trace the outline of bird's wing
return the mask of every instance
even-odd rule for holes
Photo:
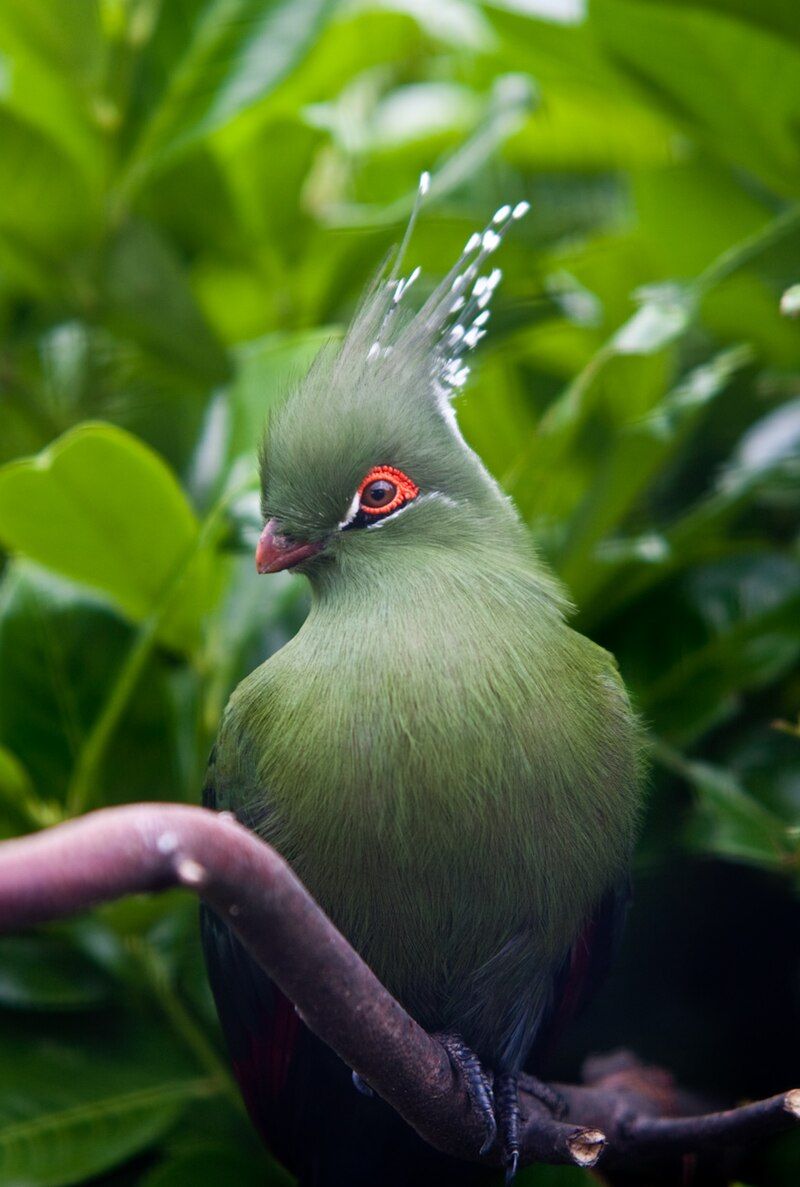
[[[631,877],[626,874],[601,901],[571,948],[557,977],[553,994],[551,1011],[537,1039],[534,1052],[534,1059],[540,1058],[551,1050],[569,1024],[580,1014],[604,982],[611,968],[620,945],[631,900]]]
[[[202,941],[209,979],[238,1084],[252,1119],[269,1149],[296,1174],[302,1187],[408,1187],[437,1187],[456,1180],[465,1187],[476,1187],[486,1176],[485,1167],[452,1161],[428,1145],[382,1100],[357,1092],[346,1064],[302,1023],[293,1006],[255,962],[227,924],[205,906],[201,910]],[[205,806],[214,809],[220,806],[219,773],[212,753],[203,796]]]
[[[275,1147],[277,1129],[281,1128],[279,1116],[292,1062],[302,1025],[293,1005],[283,996],[249,954],[229,926],[209,908],[201,906],[201,937],[209,980],[236,1078],[253,1121],[271,1147]],[[218,801],[216,753],[212,750],[203,791],[203,804],[213,810],[220,806]]]

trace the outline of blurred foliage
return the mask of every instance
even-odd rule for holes
[[[500,203],[528,198],[533,210],[504,247],[496,316],[459,414],[467,436],[510,492],[576,601],[576,625],[613,649],[655,741],[656,766],[638,873],[639,899],[618,974],[579,1041],[599,1048],[622,1038],[725,1096],[781,1090],[798,1063],[800,803],[800,549],[800,325],[796,321],[800,272],[800,13],[792,0],[589,0],[435,0],[5,0],[0,9],[0,328],[0,836],[10,836],[103,804],[138,799],[197,799],[204,762],[228,693],[245,673],[292,634],[305,612],[302,581],[255,578],[249,553],[257,526],[254,451],[269,406],[348,319],[361,290],[402,230],[422,168],[432,169],[433,185],[410,251],[432,284]],[[82,1182],[168,1187],[285,1182],[250,1133],[223,1062],[198,954],[193,903],[172,895],[117,904],[79,921],[0,942],[0,1181],[7,1187],[51,1187]],[[778,1187],[798,1182],[800,1146],[788,1140],[752,1164],[746,1181]],[[519,1180],[541,1186],[584,1182],[581,1172],[538,1169]]]

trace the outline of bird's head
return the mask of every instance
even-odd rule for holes
[[[472,236],[456,265],[415,314],[405,296],[420,272],[418,268],[406,279],[392,274],[379,278],[367,295],[343,342],[323,349],[305,379],[272,414],[261,454],[262,509],[266,523],[257,547],[256,560],[259,573],[299,567],[312,577],[335,566],[386,558],[386,549],[409,543],[440,548],[463,540],[466,534],[516,525],[516,518],[491,477],[461,436],[451,403],[470,373],[465,357],[484,335],[492,293],[500,277],[499,269],[483,269],[507,229],[527,211],[527,203],[502,207],[485,230]]]

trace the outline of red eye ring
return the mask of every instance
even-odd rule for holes
[[[359,510],[370,516],[379,517],[392,513],[419,494],[419,488],[405,473],[395,467],[383,465],[373,467],[364,478],[358,488]],[[385,504],[378,506],[370,506],[364,502],[364,493],[370,486],[377,482],[387,483],[395,488],[394,496]]]

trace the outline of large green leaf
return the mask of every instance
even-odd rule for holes
[[[0,1006],[20,1009],[61,1010],[95,1008],[108,997],[109,985],[96,968],[70,945],[53,937],[7,936],[0,938]]]
[[[767,29],[796,41],[800,38],[800,25],[797,18],[797,10],[794,0],[759,0],[758,4],[750,0],[669,0],[673,4],[706,9],[735,17],[744,22]],[[663,0],[648,0],[649,3],[661,4]]]
[[[724,392],[732,376],[752,358],[748,349],[740,347],[728,350],[690,372],[648,415],[622,428],[603,460],[570,524],[559,562],[561,572],[581,605],[601,587],[614,582],[613,552],[607,549],[604,556],[600,539],[619,525],[634,503],[673,453],[710,402]]]
[[[112,329],[136,341],[166,363],[210,384],[220,382],[226,377],[228,368],[224,353],[197,306],[178,258],[151,225],[139,222],[125,224],[109,243],[102,262],[103,321]]]
[[[26,562],[17,562],[8,569],[0,586],[0,742],[11,754],[0,767],[0,802],[14,810],[15,832],[59,818],[76,762],[131,649],[136,632],[94,595]],[[185,673],[153,655],[133,693],[90,791],[95,800],[106,803],[151,798],[174,799],[196,793],[194,765],[181,736],[191,718],[191,702],[185,719]]]
[[[665,111],[714,150],[746,168],[785,195],[800,192],[800,159],[797,152],[796,127],[800,112],[800,92],[795,84],[800,70],[800,48],[773,34],[718,12],[669,3],[655,4],[645,0],[592,0],[592,20],[611,58],[640,84],[653,105]]]
[[[98,212],[92,194],[74,163],[40,131],[20,120],[14,113],[5,111],[0,104],[0,234],[13,236],[18,250],[28,250],[35,259],[50,260],[62,258],[78,243],[87,239]]]
[[[221,126],[270,92],[288,73],[306,49],[331,4],[328,0],[210,0],[196,14],[188,40],[179,9],[162,11],[161,23],[182,26],[184,51],[179,61],[171,63],[164,91],[146,123],[134,153],[131,177],[135,180],[209,132]]]
[[[800,563],[788,556],[755,554],[730,557],[717,563],[694,567],[643,602],[639,616],[621,632],[617,646],[623,665],[637,693],[637,700],[649,720],[672,741],[689,742],[736,711],[743,693],[770,684],[791,669],[800,654]],[[652,622],[659,622],[658,632],[652,632]]]
[[[176,479],[159,457],[133,436],[113,426],[95,424],[73,430],[36,458],[11,463],[0,469],[0,539],[6,547],[76,581],[102,591],[129,616],[137,621],[162,612],[161,638],[184,649],[195,644],[202,619],[215,594],[210,554],[199,546],[199,525]]]
[[[238,1187],[277,1187],[291,1184],[293,1180],[289,1175],[267,1166],[264,1161],[254,1161],[249,1151],[245,1154],[234,1144],[210,1143],[190,1151],[184,1151],[163,1162],[147,1174],[141,1182],[141,1187],[199,1187],[228,1187],[234,1181]]]
[[[93,117],[92,91],[103,51],[97,5],[90,0],[72,0],[66,7],[55,0],[5,0],[0,7],[0,104],[37,131],[57,149],[70,158],[92,190],[101,185],[107,162],[100,121]]]
[[[35,1023],[0,1017],[0,1181],[7,1187],[67,1187],[116,1164],[145,1147],[167,1131],[188,1103],[219,1090],[213,1079],[198,1077],[169,1034],[155,1025],[144,1026],[134,1017],[111,1019],[98,1014],[89,1022],[60,1017],[50,1023],[39,1017]]]
[[[687,760],[675,756],[671,764],[692,784],[697,796],[696,812],[689,829],[690,843],[693,847],[734,860],[775,869],[790,865],[798,846],[784,822],[752,797],[732,773],[705,762]]]

